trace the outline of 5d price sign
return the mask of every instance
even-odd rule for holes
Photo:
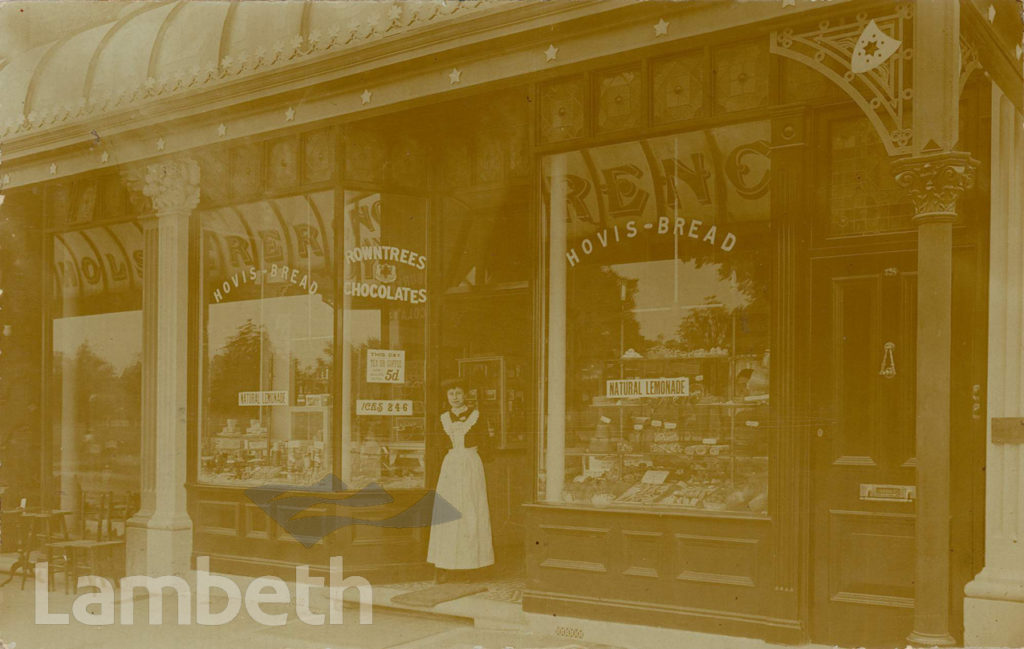
[[[367,349],[366,380],[370,383],[384,383],[403,384],[405,379],[405,350],[391,350]]]
[[[356,414],[367,416],[410,416],[413,412],[413,402],[410,400],[357,400],[356,405]]]

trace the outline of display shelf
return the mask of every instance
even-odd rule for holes
[[[618,358],[601,360],[578,367],[574,390],[577,399],[567,438],[564,499],[574,504],[617,508],[621,506],[696,509],[704,511],[730,511],[763,516],[767,506],[769,396],[768,392],[769,352],[736,351],[734,331],[727,348],[645,357],[630,348]]]
[[[491,434],[495,437],[497,449],[524,448],[526,443],[526,394],[528,390],[526,383],[526,366],[522,359],[509,356],[483,356],[458,359],[459,375],[469,382],[468,402],[478,408]]]

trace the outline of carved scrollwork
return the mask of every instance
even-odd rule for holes
[[[959,91],[962,95],[964,88],[972,73],[981,68],[981,64],[977,49],[972,42],[961,35],[960,42],[961,61],[959,79]]]
[[[956,218],[958,201],[965,191],[973,187],[975,179],[975,170],[979,163],[967,153],[954,151],[926,154],[898,160],[892,165],[897,184],[907,192],[914,205],[915,221],[930,220],[951,220]]]
[[[912,32],[913,7],[909,4],[900,4],[884,15],[872,16],[863,13],[831,21],[825,20],[803,29],[788,28],[771,33],[770,51],[808,66],[834,82],[859,105],[875,127],[889,155],[907,155],[912,151],[912,103],[914,91],[910,84],[913,49],[902,46],[884,62],[865,72],[856,73],[851,66],[859,38],[872,20],[884,38],[906,43]],[[959,79],[959,89],[961,93],[972,73],[981,67],[976,46],[961,35],[960,40],[961,59]]]
[[[913,91],[909,83],[909,65],[914,52],[909,48],[901,47],[885,61],[862,73],[856,73],[850,68],[860,36],[872,20],[885,37],[904,43],[911,32],[912,7],[908,4],[900,4],[887,14],[872,16],[863,13],[833,21],[825,20],[803,30],[789,28],[771,33],[770,52],[799,62],[817,71],[841,87],[861,108],[873,124],[890,155],[910,154],[912,129],[911,124],[911,106]]]
[[[200,195],[199,181],[200,177],[200,167],[194,159],[184,158],[163,161],[147,165],[143,181],[142,192],[151,199],[154,208],[158,214],[192,212],[198,204]]]

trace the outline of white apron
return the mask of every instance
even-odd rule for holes
[[[449,411],[441,415],[441,423],[452,444],[441,465],[435,497],[442,498],[459,512],[459,519],[432,524],[426,560],[441,569],[458,570],[474,569],[492,565],[494,560],[484,469],[476,448],[465,448],[465,437],[479,418],[479,412],[475,410],[463,421],[453,420]],[[435,503],[434,517],[438,519],[438,507]]]

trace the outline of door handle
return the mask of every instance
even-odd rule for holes
[[[883,350],[883,357],[879,374],[888,379],[893,379],[896,375],[896,370],[894,356],[895,344],[892,342],[885,342]]]

